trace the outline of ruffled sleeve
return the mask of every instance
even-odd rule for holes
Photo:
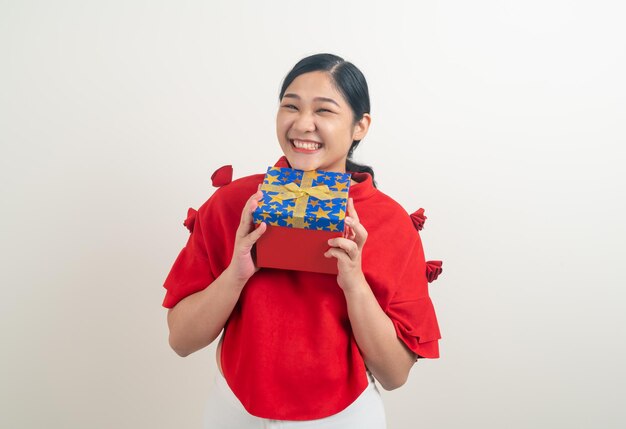
[[[426,265],[421,240],[418,233],[413,247],[406,260],[398,282],[398,286],[385,311],[393,322],[397,335],[406,345],[412,351],[419,357],[426,358],[439,358],[438,341],[441,337],[435,310],[428,292],[428,282],[426,274]]]
[[[410,215],[410,217],[412,221],[415,228],[419,231],[423,229],[425,222],[427,218],[424,213],[425,211],[422,207],[415,212]]]
[[[232,182],[233,173],[233,169],[232,165],[226,165],[221,167],[214,171],[211,177],[212,185],[215,187],[221,187],[226,185]]]
[[[426,273],[429,284],[430,283],[436,280],[443,271],[442,266],[442,261],[438,260],[431,261],[426,261]]]
[[[164,286],[167,291],[162,305],[167,308],[173,308],[179,301],[192,294],[202,290],[212,283],[215,279],[212,273],[206,245],[207,235],[208,231],[204,231],[200,218],[205,207],[203,205],[198,212],[192,209],[189,210],[185,225],[190,231],[190,235],[186,244],[177,257],[165,281]]]
[[[184,220],[183,225],[188,229],[190,233],[192,233],[197,215],[197,211],[193,208],[189,208],[188,211],[187,218]]]

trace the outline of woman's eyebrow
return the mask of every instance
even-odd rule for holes
[[[314,101],[318,101],[329,102],[334,104],[338,107],[340,107],[338,103],[334,100],[332,98],[322,97],[318,97],[314,98]],[[291,93],[287,93],[283,95],[283,98],[292,98],[300,100],[301,98],[299,95]]]

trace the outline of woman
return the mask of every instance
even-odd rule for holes
[[[300,60],[286,77],[280,92],[276,126],[278,140],[284,155],[275,165],[303,170],[350,172],[352,177],[346,220],[348,235],[330,240],[325,257],[337,259],[338,275],[260,268],[254,264],[253,246],[268,227],[263,223],[255,229],[251,215],[261,197],[262,174],[244,177],[218,189],[198,211],[190,239],[175,262],[165,284],[171,347],[183,357],[212,343],[224,328],[217,350],[218,373],[206,411],[206,427],[266,427],[280,423],[280,427],[385,428],[383,404],[374,379],[389,391],[403,385],[417,357],[438,358],[439,327],[428,291],[424,256],[420,237],[406,211],[375,187],[373,170],[350,161],[352,152],[366,135],[371,121],[368,89],[364,76],[354,65],[332,54],[318,54]]]

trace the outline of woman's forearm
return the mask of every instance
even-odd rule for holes
[[[222,330],[239,298],[242,290],[246,282],[237,279],[227,268],[210,286],[181,300],[176,306],[168,311],[169,343],[173,350],[182,357],[186,356],[205,347],[214,341]]]
[[[415,356],[397,337],[393,323],[381,308],[369,286],[365,280],[361,286],[345,292],[349,316],[354,336],[368,368],[386,390],[392,390],[404,384],[411,368],[415,361]]]

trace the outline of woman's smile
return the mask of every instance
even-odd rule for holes
[[[294,150],[297,152],[302,153],[312,154],[317,153],[319,149],[323,146],[321,143],[315,141],[307,140],[292,139],[290,141]]]

